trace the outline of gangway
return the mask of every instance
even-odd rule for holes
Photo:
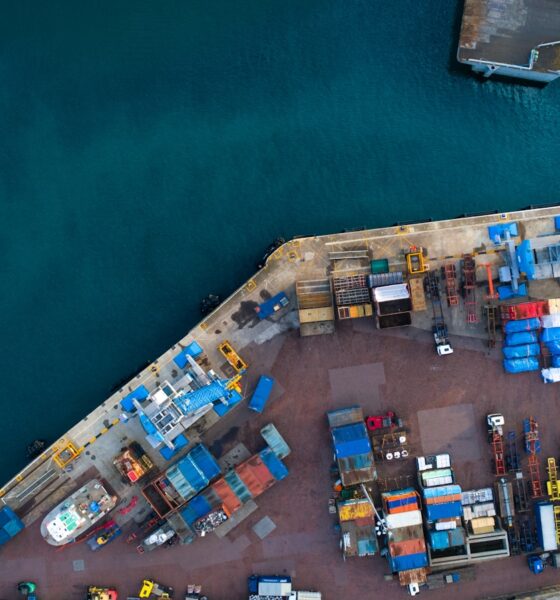
[[[547,492],[549,497],[551,501],[560,501],[560,491],[558,483],[557,474],[557,467],[556,463],[555,458],[549,457],[547,463],[548,476],[547,487]]]
[[[466,321],[470,324],[478,323],[479,319],[477,312],[476,293],[476,264],[473,256],[469,254],[465,254],[462,259],[463,289],[464,301],[466,309]]]
[[[520,467],[519,458],[516,442],[516,433],[513,431],[508,431],[506,439],[506,465],[508,471],[518,471]]]

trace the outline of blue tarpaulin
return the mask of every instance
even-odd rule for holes
[[[504,357],[507,359],[525,358],[533,356],[538,356],[540,353],[540,345],[536,343],[532,344],[527,344],[516,346],[506,346],[502,349]]]
[[[557,354],[552,356],[552,367],[555,368],[560,368],[560,355]]]
[[[507,321],[504,326],[504,330],[506,334],[507,334],[525,331],[530,331],[540,329],[541,325],[540,320],[537,317],[533,318]]]
[[[555,340],[560,340],[560,327],[549,327],[551,328],[546,328],[542,330],[541,335],[541,342],[547,342]]]
[[[532,344],[538,342],[538,335],[536,331],[525,331],[523,332],[513,333],[506,335],[504,344],[507,346],[513,346],[525,344]]]
[[[133,398],[141,402],[146,399],[149,395],[147,388],[143,385],[141,385],[126,396],[120,401],[121,408],[127,412],[135,412],[136,409],[133,403]]]
[[[221,417],[223,416],[242,400],[242,396],[235,390],[231,390],[230,395],[227,399],[227,404],[219,402],[214,405],[213,410]]]
[[[503,361],[503,365],[506,372],[511,373],[519,373],[539,370],[539,361],[534,357],[527,357],[529,358],[511,359],[506,359]]]
[[[553,340],[545,344],[551,354],[556,355],[560,355],[560,340]]]
[[[193,359],[202,354],[203,350],[197,342],[192,342],[178,354],[174,358],[173,360],[178,367],[182,369],[187,365],[187,355],[190,355]]]
[[[525,240],[516,247],[516,254],[520,272],[526,274],[528,279],[531,280],[535,278],[535,262],[533,252],[531,247],[530,240]]]
[[[491,241],[495,244],[499,244],[503,242],[506,238],[506,232],[510,231],[509,232],[510,236],[514,237],[518,236],[518,227],[516,222],[509,223],[504,223],[488,226],[488,234]]]

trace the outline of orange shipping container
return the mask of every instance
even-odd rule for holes
[[[235,470],[247,487],[253,497],[257,497],[275,483],[275,478],[257,454],[243,463],[237,466]]]
[[[422,538],[416,538],[418,539],[407,540],[399,542],[389,542],[389,552],[392,557],[403,556],[419,553],[425,552],[426,550],[425,540]]]
[[[444,504],[454,502],[461,502],[461,494],[453,494],[451,495],[433,497],[425,499],[425,503],[429,505]]]
[[[242,503],[226,481],[222,478],[213,483],[211,487],[219,498],[220,498],[226,510],[231,514],[237,510],[242,506]]]

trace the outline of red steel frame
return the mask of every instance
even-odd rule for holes
[[[477,312],[476,295],[476,265],[473,257],[469,254],[465,254],[463,257],[463,263],[462,267],[463,277],[464,300],[467,313],[466,319],[467,323],[478,323],[479,317]]]

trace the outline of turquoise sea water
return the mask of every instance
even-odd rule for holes
[[[464,212],[511,209],[558,200],[560,82],[543,89],[493,82],[481,83],[454,65],[461,1],[453,0],[380,2],[376,0],[192,0],[157,2],[22,2],[4,7],[0,28],[0,151],[1,395],[0,480],[5,480],[24,464],[25,444],[37,437],[54,439],[102,401],[119,379],[175,342],[199,319],[198,301],[209,292],[228,293],[248,277],[266,245],[277,235],[324,233],[359,226],[380,226],[404,220],[451,217]]]

